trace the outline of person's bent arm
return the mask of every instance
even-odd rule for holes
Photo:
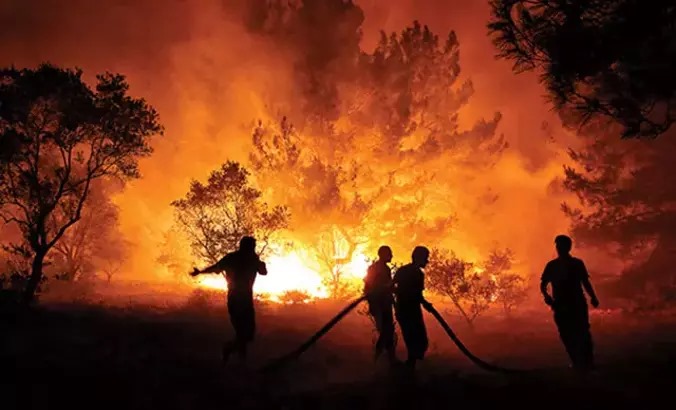
[[[548,289],[549,281],[550,283],[548,276],[548,269],[549,265],[547,265],[541,277],[540,287],[540,291],[544,298],[544,300],[546,304],[551,306],[553,303],[553,299],[551,295],[549,294]]]
[[[418,284],[418,288],[421,306],[427,311],[431,311],[432,307],[431,303],[425,299],[424,294],[424,275],[420,275]]]
[[[589,296],[590,297],[592,306],[598,307],[599,303],[598,299],[591,283],[587,269],[583,262],[581,262],[581,268],[582,276],[581,280],[583,287]]]
[[[268,272],[267,269],[266,263],[262,261],[259,261],[258,273],[261,275],[267,275]]]

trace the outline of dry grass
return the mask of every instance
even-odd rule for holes
[[[448,316],[449,322],[469,347],[486,360],[509,366],[535,369],[526,376],[509,377],[482,372],[462,357],[430,316],[426,316],[432,347],[414,383],[371,362],[372,328],[367,318],[354,312],[294,364],[274,375],[262,378],[254,369],[303,342],[342,306],[334,302],[291,306],[261,305],[258,309],[258,336],[247,367],[235,363],[224,369],[220,362],[220,343],[231,333],[220,295],[204,294],[187,298],[168,292],[162,297],[147,298],[126,295],[110,303],[92,296],[74,303],[58,303],[58,298],[47,300],[22,323],[3,321],[2,369],[16,362],[16,370],[2,385],[3,408],[103,408],[128,409],[341,408],[532,408],[650,408],[661,400],[671,400],[676,337],[675,317],[672,313],[649,316],[624,316],[616,312],[596,312],[592,318],[600,368],[596,376],[583,380],[571,374],[547,311],[524,312],[509,321],[499,317],[481,317],[472,331],[458,317]]]

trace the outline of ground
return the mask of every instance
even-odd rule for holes
[[[508,320],[497,314],[478,319],[474,330],[447,311],[448,321],[471,350],[491,363],[532,370],[522,375],[510,376],[483,372],[463,357],[430,316],[426,316],[432,347],[414,382],[372,360],[372,327],[366,317],[354,311],[296,362],[272,375],[262,376],[255,370],[270,360],[296,347],[340,310],[341,303],[332,302],[295,306],[263,305],[258,306],[258,334],[249,363],[242,365],[234,361],[226,368],[220,362],[220,344],[231,332],[225,311],[217,299],[194,298],[186,303],[160,305],[156,300],[142,302],[133,297],[114,306],[82,300],[68,303],[44,302],[20,321],[12,317],[3,317],[1,359],[3,374],[0,395],[3,409],[94,408],[127,409],[245,409],[335,409],[456,408],[469,409],[504,407],[526,409],[656,408],[672,402],[676,351],[676,318],[673,314],[629,316],[616,312],[598,311],[591,316],[600,367],[597,374],[582,378],[571,373],[548,313],[544,310],[523,312]],[[403,346],[399,346],[399,355],[404,356]]]

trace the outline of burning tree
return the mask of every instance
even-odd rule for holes
[[[488,26],[501,57],[513,61],[515,71],[538,71],[556,109],[569,114],[565,118],[572,125],[585,125],[591,118],[615,120],[620,126],[623,137],[656,137],[666,132],[676,120],[676,81],[673,74],[676,69],[676,52],[674,46],[676,8],[665,3],[628,0],[549,1],[545,0],[491,0],[492,17]]]
[[[206,184],[193,180],[185,198],[173,201],[177,223],[189,238],[194,255],[206,262],[213,264],[227,253],[237,249],[239,241],[244,235],[254,235],[263,246],[264,252],[272,235],[287,226],[289,214],[286,208],[282,206],[269,207],[261,198],[262,193],[250,185],[249,172],[238,163],[233,161],[229,161],[211,173]]]
[[[500,119],[499,113],[461,130],[458,114],[474,93],[471,81],[460,82],[459,41],[453,32],[443,39],[416,22],[400,33],[384,34],[376,50],[368,54],[359,49],[361,10],[352,2],[339,0],[313,1],[296,3],[274,2],[278,7],[259,10],[257,29],[290,50],[296,64],[297,96],[292,107],[284,106],[289,116],[279,123],[259,123],[253,134],[252,171],[273,197],[289,206],[294,217],[291,225],[295,233],[308,239],[305,243],[313,243],[318,236],[338,236],[359,244],[362,238],[368,238],[362,249],[374,251],[382,243],[390,244],[397,254],[407,254],[422,238],[430,242],[440,241],[456,221],[456,208],[470,208],[478,198],[456,187],[475,183],[477,173],[493,166],[506,146],[504,139],[495,132]],[[488,189],[477,185],[475,190]]]
[[[322,268],[320,272],[324,273],[324,284],[328,289],[333,298],[343,298],[360,292],[362,288],[352,281],[347,276],[346,265],[350,263],[355,255],[357,247],[359,243],[349,237],[345,230],[332,227],[332,230],[326,231],[319,235],[313,248]]]
[[[426,287],[432,291],[448,297],[469,325],[473,326],[475,319],[487,310],[494,301],[497,288],[495,281],[486,275],[480,273],[473,263],[465,261],[459,258],[452,252],[442,249],[432,249],[430,257],[430,261],[425,269]]]
[[[513,309],[526,300],[527,296],[527,291],[526,282],[522,276],[512,271],[514,256],[513,252],[509,249],[494,249],[482,264],[483,271],[482,275],[488,276],[494,283],[495,287],[495,301],[501,304],[504,312],[508,317],[512,313]]]
[[[283,118],[278,124],[263,125],[260,121],[253,133],[253,149],[250,155],[250,162],[258,180],[270,189],[281,202],[290,204],[293,215],[306,215],[310,217],[306,220],[295,220],[294,227],[299,238],[312,249],[319,264],[319,270],[332,296],[341,297],[351,293],[349,284],[346,280],[344,267],[353,259],[360,245],[365,244],[369,226],[363,222],[373,203],[364,200],[358,192],[346,193],[350,188],[355,186],[357,174],[353,166],[334,165],[317,156],[311,150],[301,150],[302,139],[287,119]],[[274,191],[277,186],[280,190]]]
[[[91,89],[82,81],[82,71],[42,65],[35,69],[0,69],[0,144],[3,148],[0,160],[0,216],[5,222],[19,225],[26,245],[31,251],[31,274],[24,291],[23,302],[29,304],[43,277],[43,265],[49,252],[80,219],[94,181],[110,177],[126,179],[139,177],[137,159],[151,154],[150,137],[162,132],[156,111],[143,100],[130,97],[127,93],[129,86],[122,75],[106,74],[97,76],[96,90]]]
[[[161,245],[160,253],[156,260],[160,264],[165,265],[169,272],[173,274],[176,280],[182,281],[187,281],[188,279],[185,274],[191,267],[191,263],[190,250],[185,251],[185,244],[187,239],[183,228],[177,224],[173,224],[170,229],[163,233],[163,239]]]

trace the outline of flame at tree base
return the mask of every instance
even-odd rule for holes
[[[254,285],[254,293],[257,299],[283,304],[306,303],[320,299],[326,299],[330,296],[330,292],[324,281],[325,277],[316,270],[309,267],[308,258],[304,258],[300,251],[295,250],[283,255],[272,255],[266,259],[268,274],[258,276]],[[356,253],[348,264],[336,268],[342,271],[342,279],[346,281],[361,282],[366,273],[368,262],[364,254]],[[199,287],[223,291],[227,291],[227,284],[223,275],[201,275],[196,280]]]

